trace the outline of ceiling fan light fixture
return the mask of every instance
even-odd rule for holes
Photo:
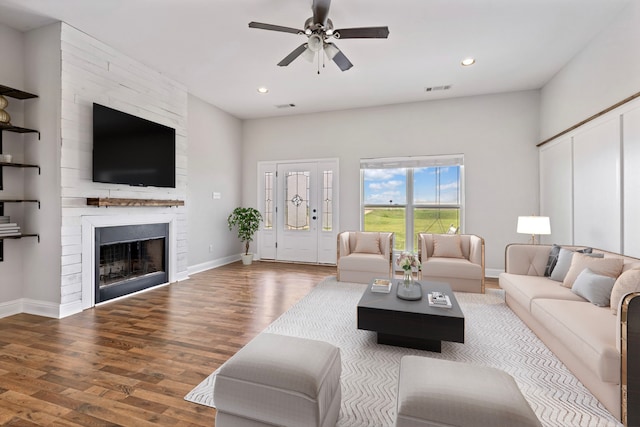
[[[469,57],[467,58],[466,58],[461,61],[461,65],[467,67],[465,66],[470,66],[474,64],[476,62],[474,58]]]
[[[327,56],[329,60],[333,60],[335,56],[339,53],[339,49],[332,43],[326,43],[324,49],[324,51]]]
[[[304,59],[311,63],[313,63],[316,55],[316,53],[309,48],[307,44],[307,48],[301,55]]]
[[[308,42],[308,49],[309,49],[314,52],[317,52],[321,50],[323,46],[323,40],[321,36],[317,34],[314,34],[309,37]]]

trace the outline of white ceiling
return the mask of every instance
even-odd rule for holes
[[[311,14],[311,0],[0,0],[0,23],[25,31],[58,20],[66,22],[185,85],[191,93],[239,118],[253,118],[334,110],[540,88],[609,23],[631,0],[333,0],[329,14],[336,28],[388,25],[390,32],[389,39],[344,39],[335,42],[355,66],[343,73],[330,61],[317,75],[317,61],[313,64],[300,57],[287,67],[277,67],[277,63],[305,40],[304,36],[248,28],[248,22],[255,21],[300,28]],[[460,61],[466,56],[474,56],[478,62],[472,67],[460,67]],[[426,93],[425,87],[452,84],[451,90]],[[260,86],[268,86],[270,93],[261,96],[256,89]],[[294,103],[296,108],[277,109],[275,105]]]

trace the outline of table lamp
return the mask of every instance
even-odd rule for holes
[[[526,234],[531,235],[530,243],[535,244],[539,243],[536,238],[536,235],[547,235],[551,234],[549,217],[543,216],[518,216],[517,233]]]

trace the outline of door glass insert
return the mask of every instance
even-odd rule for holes
[[[322,215],[322,231],[332,231],[333,229],[332,223],[333,217],[333,171],[329,170],[323,172],[323,178]]]
[[[285,186],[286,201],[285,206],[285,222],[287,230],[309,230],[310,226],[309,215],[309,192],[310,176],[309,172],[290,172],[286,173]]]
[[[274,211],[273,206],[274,201],[273,198],[274,172],[266,172],[264,178],[264,200],[265,200],[263,216],[264,218],[264,229],[273,229],[273,215]]]

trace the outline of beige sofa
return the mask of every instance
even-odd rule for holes
[[[360,283],[368,283],[374,278],[388,278],[393,276],[392,264],[393,244],[394,233],[388,232],[372,232],[346,231],[339,234],[337,238],[337,281]]]
[[[505,272],[499,275],[499,286],[505,290],[507,304],[615,417],[621,419],[621,360],[620,341],[621,309],[614,316],[611,307],[599,307],[577,295],[559,282],[543,276],[552,245],[535,245],[513,244],[506,247],[505,258]],[[622,258],[622,272],[640,267],[640,260],[614,253],[593,249],[594,253],[603,254],[604,258]],[[582,247],[562,246],[568,249],[581,249]]]
[[[420,233],[418,237],[420,261],[422,265],[421,278],[429,280],[449,283],[453,291],[484,293],[485,281],[485,272],[484,239],[476,235],[464,234],[460,235],[456,234],[450,235]]]

